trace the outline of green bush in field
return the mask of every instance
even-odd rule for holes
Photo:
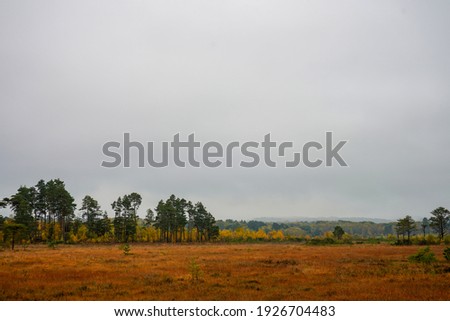
[[[448,236],[445,236],[444,240],[444,244],[449,245],[450,245],[450,235],[446,235]]]
[[[436,261],[436,260],[435,254],[431,251],[429,247],[428,246],[419,250],[416,254],[412,255],[407,259],[411,262],[418,263],[430,264]]]
[[[450,260],[450,247],[448,247],[445,249],[444,250],[443,254],[445,259],[448,260]]]
[[[428,234],[425,239],[426,239],[426,243],[429,245],[433,245],[434,244],[438,245],[440,242],[439,238],[438,238],[435,236],[431,234]]]
[[[124,255],[131,255],[131,246],[127,243],[124,244],[120,246],[119,245],[119,249],[121,249],[123,251]]]
[[[196,283],[197,282],[200,280],[203,274],[203,272],[200,266],[196,261],[194,258],[192,258],[189,263],[189,270],[192,282]]]
[[[47,244],[48,247],[52,249],[57,249],[57,246],[63,242],[59,241],[53,240],[54,241],[49,241]]]

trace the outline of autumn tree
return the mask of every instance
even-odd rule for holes
[[[450,219],[450,213],[448,209],[441,207],[437,208],[431,212],[431,218],[429,219],[430,223],[430,227],[438,234],[440,240],[442,240],[446,234]]]

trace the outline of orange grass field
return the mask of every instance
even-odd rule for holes
[[[190,245],[142,244],[132,244],[128,255],[117,245],[60,245],[55,250],[41,244],[18,249],[14,252],[7,250],[0,251],[0,300],[450,300],[450,265],[442,256],[444,246],[431,246],[438,259],[437,264],[427,265],[408,262],[408,256],[416,253],[420,246],[362,245],[312,246],[288,243],[264,243],[260,244],[194,244]]]

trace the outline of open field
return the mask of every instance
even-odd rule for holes
[[[196,245],[132,244],[129,255],[125,255],[118,245],[60,245],[55,250],[40,244],[16,251],[6,250],[0,252],[0,300],[7,300],[450,300],[450,263],[444,261],[442,254],[444,246],[432,246],[431,250],[437,255],[438,262],[433,265],[416,264],[408,262],[408,256],[417,252],[420,246],[360,245],[317,246],[283,243],[266,243],[262,244],[202,244]]]

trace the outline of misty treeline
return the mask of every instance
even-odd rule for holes
[[[15,194],[0,200],[0,209],[9,207],[12,213],[7,217],[0,216],[0,242],[7,243],[14,247],[15,241],[24,244],[44,242],[51,244],[62,242],[67,243],[94,242],[199,242],[216,240],[227,242],[270,241],[294,241],[309,244],[324,244],[366,242],[389,242],[393,244],[437,244],[441,242],[450,243],[449,228],[450,214],[447,209],[440,207],[432,211],[430,216],[416,222],[408,215],[394,222],[386,223],[338,221],[292,222],[264,222],[256,220],[216,220],[200,201],[196,203],[172,195],[166,200],[160,200],[154,209],[146,209],[144,218],[139,217],[138,211],[142,203],[142,196],[137,193],[126,194],[117,198],[111,205],[114,217],[109,217],[107,213],[92,196],[85,195],[80,206],[76,205],[73,197],[66,189],[64,182],[59,179],[54,179],[47,182],[41,180],[33,187],[21,186]]]
[[[46,242],[51,243],[63,242],[68,243],[75,243],[87,241],[102,242],[133,242],[142,241],[181,242],[185,241],[192,242],[210,241],[218,237],[219,231],[214,217],[201,202],[195,203],[172,195],[166,200],[160,200],[155,209],[147,209],[145,218],[141,219],[138,215],[138,210],[142,203],[142,196],[136,192],[118,197],[111,205],[115,218],[109,218],[106,211],[102,210],[97,200],[87,194],[83,199],[81,206],[77,208],[73,197],[66,189],[64,182],[59,179],[53,179],[47,182],[41,180],[33,187],[21,186],[14,195],[4,198],[0,203],[0,208],[9,207],[14,215],[6,218],[0,215],[0,240],[4,242],[11,242],[13,248],[16,240],[26,243]],[[74,215],[78,209],[80,215]]]
[[[248,240],[255,239],[262,240],[279,239],[304,242],[310,244],[354,243],[359,241],[370,242],[388,242],[394,244],[437,244],[443,241],[450,245],[450,237],[448,233],[450,226],[450,212],[442,206],[430,212],[430,217],[425,217],[420,221],[414,221],[409,215],[394,222],[382,223],[376,223],[368,221],[356,222],[343,220],[333,221],[291,222],[266,222],[255,220],[218,220],[217,224],[220,229],[220,240]]]

